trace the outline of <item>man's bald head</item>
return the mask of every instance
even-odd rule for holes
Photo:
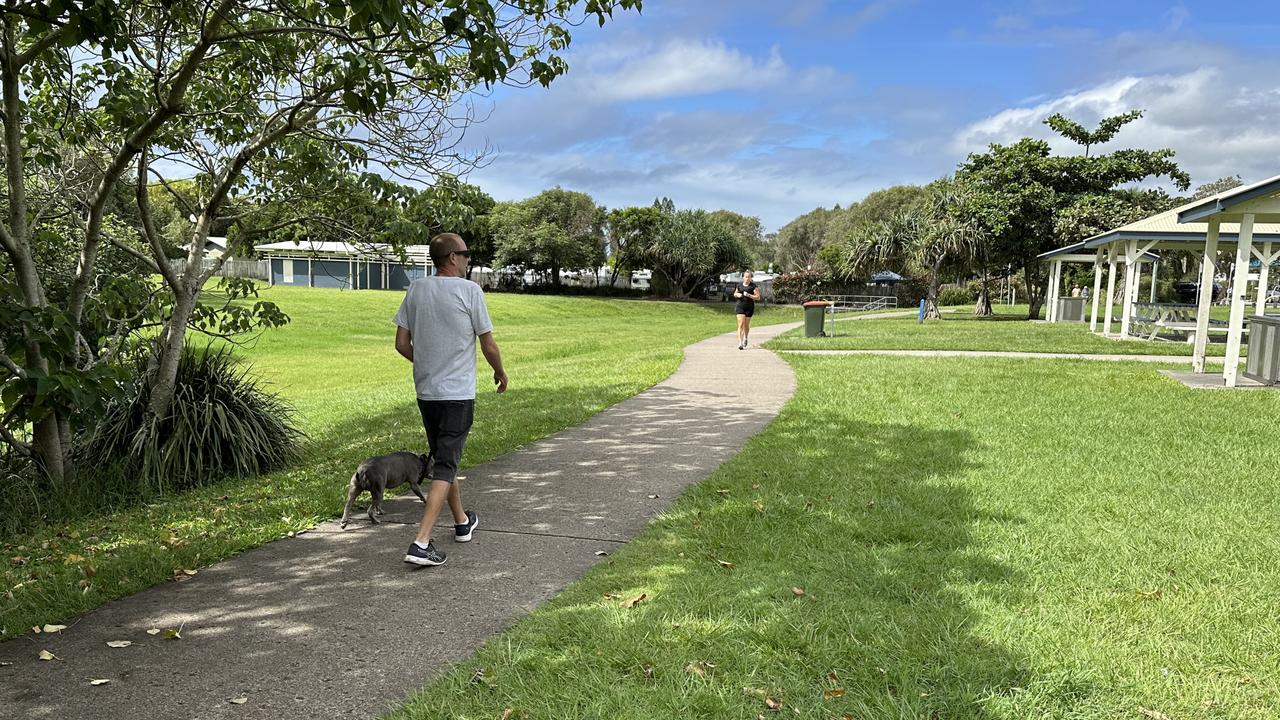
[[[440,233],[432,238],[429,245],[429,253],[433,264],[438,267],[447,263],[450,254],[465,249],[465,241],[457,233]]]

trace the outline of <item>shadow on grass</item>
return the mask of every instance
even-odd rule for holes
[[[195,578],[154,588],[75,621],[76,632],[39,639],[51,652],[76,662],[34,668],[28,639],[0,644],[2,697],[27,717],[113,716],[144,706],[159,716],[193,716],[193,709],[246,694],[275,717],[365,714],[419,687],[424,673],[439,672],[599,561],[594,551],[640,531],[682,485],[708,473],[733,452],[726,445],[743,440],[770,420],[767,412],[741,408],[714,393],[663,388],[629,400],[584,425],[526,448],[524,464],[507,457],[465,469],[464,499],[484,517],[480,537],[445,568],[415,573],[400,562],[422,505],[410,498],[395,502],[382,525],[369,525],[361,518],[345,533],[327,529],[254,549],[236,560],[202,569]],[[175,557],[198,559],[211,539],[216,547],[267,539],[237,526],[241,510],[260,520],[264,513],[295,513],[296,493],[309,493],[305,505],[320,514],[336,515],[343,499],[342,490],[358,458],[390,449],[420,449],[423,439],[416,412],[411,406],[344,422],[312,440],[328,452],[295,477],[264,479],[242,504],[225,502],[171,550],[147,542],[118,547],[109,560],[145,577],[169,572]],[[601,398],[597,391],[528,390],[506,397],[520,412],[477,416],[477,432],[535,438],[544,433],[540,425],[564,417],[562,404]],[[119,679],[110,695],[89,695],[79,690],[86,675]],[[144,630],[183,626],[183,642],[164,643]],[[147,648],[127,656],[105,645],[113,639],[129,639]],[[432,617],[456,619],[448,627],[423,621],[426,606]],[[155,698],[157,685],[172,691]],[[351,684],[329,685],[337,678],[351,680]]]
[[[555,707],[558,717],[745,717],[764,710],[763,698],[742,688],[759,689],[805,717],[989,717],[988,704],[1030,681],[1024,661],[983,629],[983,605],[1016,602],[1024,580],[1001,559],[984,555],[973,528],[1019,521],[980,512],[957,476],[971,469],[968,453],[978,440],[966,432],[860,422],[794,404],[740,454],[688,494],[650,530],[481,653],[478,659],[436,681],[393,718],[441,718],[463,713],[500,715],[506,707],[536,715]],[[477,687],[470,679],[480,666],[495,674],[493,687]],[[647,599],[632,609],[619,608],[619,600],[643,593]],[[1080,688],[1063,686],[1063,710]],[[823,692],[838,688],[844,693],[824,700]]]

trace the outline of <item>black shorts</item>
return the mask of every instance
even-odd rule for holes
[[[751,318],[754,314],[754,303],[748,306],[741,303],[736,305],[735,314],[740,315],[744,315]]]
[[[468,434],[474,419],[474,400],[442,400],[430,401],[418,399],[418,405],[427,437],[430,453],[428,465],[428,475],[430,479],[451,482],[455,479]]]

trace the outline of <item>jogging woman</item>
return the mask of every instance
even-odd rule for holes
[[[737,300],[735,310],[737,322],[739,342],[738,349],[741,350],[747,348],[750,329],[751,318],[754,314],[755,302],[761,299],[760,288],[753,281],[753,273],[750,269],[743,272],[742,282],[735,287],[734,296]]]

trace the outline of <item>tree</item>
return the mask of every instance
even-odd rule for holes
[[[835,240],[830,231],[831,221],[840,211],[836,209],[816,208],[780,228],[775,241],[776,258],[779,270],[786,271],[805,269],[817,264],[821,248]]]
[[[604,210],[586,193],[554,188],[519,203],[499,203],[492,212],[496,262],[500,265],[514,265],[549,274],[553,286],[560,286],[560,271],[599,267],[604,261]]]
[[[1197,200],[1212,196],[1243,185],[1243,183],[1239,175],[1234,175],[1221,178],[1212,182],[1201,185],[1192,193],[1191,200]]]
[[[659,208],[650,206],[621,208],[610,211],[607,217],[608,248],[610,257],[611,271],[610,286],[614,284],[620,273],[632,271],[641,267],[643,263],[643,251],[653,240],[663,221],[663,213]]]
[[[1037,317],[1044,298],[1046,271],[1036,259],[1037,254],[1080,240],[1076,224],[1058,224],[1058,216],[1087,198],[1114,195],[1123,185],[1157,177],[1167,177],[1183,191],[1189,186],[1189,177],[1173,162],[1173,150],[1122,149],[1099,155],[1087,154],[1092,145],[1112,139],[1123,125],[1141,116],[1136,112],[1104,119],[1095,131],[1089,132],[1057,115],[1046,123],[1087,148],[1084,156],[1053,156],[1046,141],[1025,138],[1011,145],[992,144],[986,153],[972,153],[956,172],[956,181],[965,186],[966,210],[970,222],[983,230],[984,243],[977,250],[985,265],[1022,267],[1030,296],[1029,318]],[[1068,236],[1058,232],[1073,228]]]
[[[964,189],[947,178],[928,185],[923,198],[896,212],[891,218],[860,226],[857,234],[841,244],[844,269],[848,275],[866,272],[870,263],[897,262],[908,274],[924,279],[926,287],[925,318],[942,319],[937,302],[944,268],[949,264],[963,263],[971,254],[980,229],[971,222],[964,211]]]
[[[727,228],[747,254],[748,260],[746,266],[757,269],[766,268],[773,260],[773,249],[765,240],[760,218],[753,216],[747,216],[728,210],[711,211],[708,216],[712,221],[719,222]]]
[[[19,338],[0,347],[4,403],[0,438],[18,452],[35,458],[53,483],[71,477],[72,418],[103,390],[90,376],[116,357],[93,354],[84,339],[86,319],[105,290],[98,263],[109,244],[162,278],[162,325],[145,347],[154,356],[147,373],[152,420],[168,411],[187,329],[206,314],[199,297],[218,265],[203,267],[202,250],[209,233],[221,222],[253,229],[257,219],[228,210],[228,199],[271,199],[313,174],[361,167],[426,180],[469,160],[454,150],[471,116],[463,96],[478,85],[550,83],[568,67],[557,54],[570,42],[569,28],[586,15],[603,23],[615,9],[639,8],[639,0],[529,0],[516,4],[487,0],[350,0],[344,3],[313,0],[87,0],[83,2],[7,3],[0,16],[0,96],[6,190],[0,241],[8,260],[4,279],[25,314]],[[51,233],[69,233],[78,259],[66,301],[51,304],[47,271],[36,264],[33,249]],[[195,200],[175,190],[174,201],[191,223],[189,238],[165,238],[151,211],[151,186],[157,182],[168,188],[175,168],[198,179]],[[132,188],[139,224],[128,232],[113,230],[109,203],[123,189]],[[167,247],[187,246],[183,267],[170,267]],[[222,308],[239,328],[245,318],[233,303]],[[67,201],[71,184],[80,200]],[[272,322],[269,310],[258,321]]]
[[[654,203],[662,212],[662,221],[642,253],[643,261],[655,271],[655,288],[664,288],[676,298],[699,298],[707,284],[728,270],[745,266],[749,258],[739,240],[730,229],[703,210],[675,210],[670,200]]]

